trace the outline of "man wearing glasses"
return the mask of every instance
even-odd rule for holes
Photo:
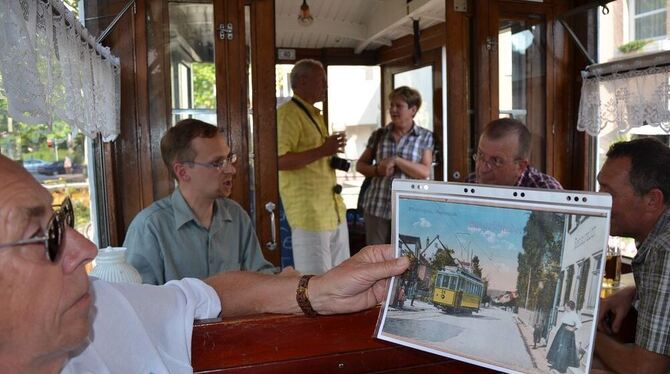
[[[185,119],[168,130],[161,140],[161,156],[170,173],[178,181],[178,186],[171,195],[156,202],[139,213],[130,224],[124,243],[128,251],[128,260],[140,273],[144,283],[163,284],[171,280],[189,277],[202,279],[224,271],[238,270],[272,272],[275,268],[263,256],[250,218],[240,205],[229,198],[232,187],[232,180],[236,172],[234,166],[236,155],[231,153],[224,136],[219,132],[217,127],[195,119]]]
[[[349,313],[372,307],[383,300],[388,278],[403,272],[410,263],[405,256],[395,260],[391,246],[369,247],[328,273],[311,278],[293,273],[280,276],[250,272],[226,272],[204,280],[185,279],[158,286],[127,284],[112,284],[86,276],[85,266],[97,255],[95,245],[73,229],[74,213],[67,201],[54,211],[51,207],[52,197],[21,165],[0,155],[0,296],[3,302],[0,311],[0,373],[190,373],[192,320],[225,316],[237,316],[255,313],[298,313],[321,314]]]
[[[496,185],[526,187],[549,189],[562,189],[561,184],[553,177],[543,173],[529,165],[531,133],[523,123],[515,119],[501,118],[487,124],[480,138],[477,151],[473,156],[475,163],[475,172],[466,177],[466,182]]]

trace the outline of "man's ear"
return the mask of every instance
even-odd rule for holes
[[[526,159],[521,159],[517,161],[518,167],[518,172],[520,176],[527,168],[529,164],[528,160]]]
[[[190,180],[190,176],[186,168],[183,163],[179,162],[175,162],[172,166],[174,175],[175,175],[179,183],[180,182],[188,181]]]
[[[644,195],[643,199],[645,208],[646,208],[650,211],[655,212],[663,212],[666,208],[666,202],[664,198],[663,193],[659,188],[653,188]]]

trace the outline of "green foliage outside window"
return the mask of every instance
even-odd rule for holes
[[[215,66],[211,63],[192,63],[193,89],[194,108],[216,108],[216,89]]]

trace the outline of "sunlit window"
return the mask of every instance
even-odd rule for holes
[[[0,89],[0,153],[22,165],[30,174],[52,194],[55,204],[60,203],[66,196],[70,196],[75,210],[75,229],[93,241],[97,242],[95,222],[92,218],[91,188],[88,165],[89,143],[84,135],[75,131],[66,123],[62,121],[55,121],[51,127],[43,124],[37,125],[18,122],[9,116],[7,99]]]
[[[610,11],[606,16],[599,12],[598,29],[598,63],[625,58],[634,58],[640,55],[665,50],[670,50],[670,40],[667,29],[667,9],[669,5],[667,0],[618,0],[607,5]],[[615,126],[607,126],[601,130],[597,139],[597,147],[594,167],[596,172],[600,170],[606,158],[606,154],[611,144],[621,141],[626,141],[641,137],[655,137],[665,143],[670,145],[670,135],[664,132],[661,127],[651,124],[646,126],[636,127],[627,132],[619,132]],[[617,248],[626,256],[632,257],[636,252],[634,240],[630,238],[611,237],[608,246]]]

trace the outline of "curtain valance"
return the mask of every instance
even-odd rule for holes
[[[659,127],[666,132],[670,132],[670,112],[669,108],[670,92],[670,52],[662,52],[603,64],[592,65],[582,72],[583,81],[577,127],[581,131],[585,131],[589,134],[595,136],[604,128],[608,126],[614,126],[620,132],[626,132],[632,128],[648,125]]]
[[[100,133],[104,141],[112,141],[119,135],[120,121],[120,85],[119,62],[108,49],[95,42],[95,40],[60,0],[12,0],[0,2],[0,72],[8,105],[9,115],[23,123],[50,124],[59,119],[77,127],[89,137],[95,137]]]

